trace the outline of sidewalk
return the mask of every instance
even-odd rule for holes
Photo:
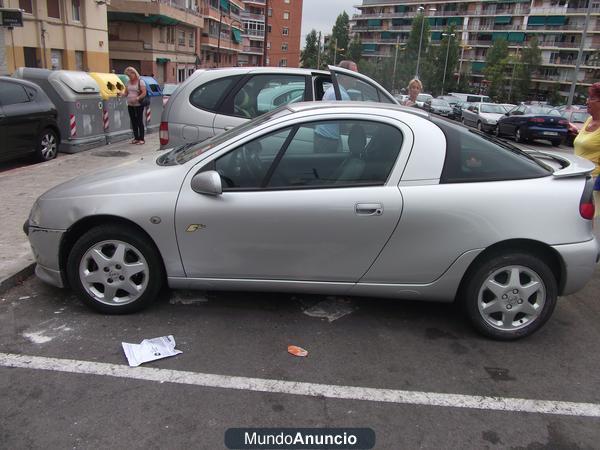
[[[159,146],[158,133],[153,133],[146,136],[146,144],[142,146],[129,144],[127,140],[74,154],[59,154],[58,158],[49,162],[15,168],[0,173],[0,189],[1,195],[0,206],[3,213],[2,224],[0,228],[0,292],[9,288],[17,282],[33,273],[34,258],[22,227],[35,200],[46,191],[59,184],[80,175],[92,172],[98,169],[115,166],[127,161],[138,159],[142,156],[154,156]]]

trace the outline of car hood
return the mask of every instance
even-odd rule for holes
[[[493,120],[497,121],[501,118],[504,117],[504,114],[498,113],[480,113],[480,116],[485,119],[488,120]]]
[[[145,157],[138,160],[132,161],[84,175],[79,176],[55,187],[43,194],[38,200],[43,201],[53,199],[63,199],[112,195],[141,194],[160,193],[178,191],[185,173],[190,167],[176,166],[158,166],[153,157]],[[181,176],[176,176],[178,172],[182,172]]]

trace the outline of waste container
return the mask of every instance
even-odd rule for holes
[[[117,75],[121,81],[125,86],[129,83],[129,77],[125,74],[117,74]]]
[[[53,71],[48,69],[28,68],[19,68],[13,76],[31,81],[39,85],[55,105],[58,113],[58,123],[61,135],[61,142],[59,150],[66,153],[74,153],[106,144],[102,118],[102,101],[97,83],[85,72],[61,70]]]
[[[152,77],[146,76],[139,77],[144,81],[150,101],[150,105],[145,108],[145,118],[146,132],[150,133],[159,129],[163,107],[162,95],[162,91],[157,80]]]
[[[116,74],[92,72],[89,75],[95,80],[99,87],[101,96],[103,103],[103,126],[106,137],[106,144],[132,138],[132,133],[126,97],[118,95],[125,93],[125,86]]]

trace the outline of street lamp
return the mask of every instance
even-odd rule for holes
[[[415,78],[418,79],[419,77],[419,71],[420,59],[422,43],[424,25],[425,17],[424,10],[426,9],[422,6],[420,6],[416,9],[421,12],[422,16],[422,21],[420,33],[418,56],[417,61]],[[432,11],[437,11],[437,9],[433,7],[431,7],[427,10]]]
[[[442,85],[441,90],[441,95],[443,95],[446,75],[447,65],[451,40],[451,38],[452,38],[456,37],[454,33],[442,33],[442,37],[447,37],[447,49],[445,62],[444,69]]]
[[[400,45],[399,41],[400,37],[398,33],[395,46],[395,55],[393,68],[392,87],[392,94],[394,93],[395,81],[397,62],[398,50],[400,46]],[[403,47],[402,50],[405,50],[405,47]],[[407,45],[403,43],[402,45]]]

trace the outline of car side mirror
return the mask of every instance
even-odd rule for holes
[[[473,108],[473,112],[476,113],[480,112],[479,111],[479,109],[477,108]]]
[[[194,176],[191,181],[191,187],[194,192],[201,194],[213,195],[214,196],[223,194],[222,188],[221,177],[216,171],[212,170],[210,171],[200,172],[195,175]]]
[[[507,111],[504,115],[508,117],[510,116],[510,113],[508,112]]]

